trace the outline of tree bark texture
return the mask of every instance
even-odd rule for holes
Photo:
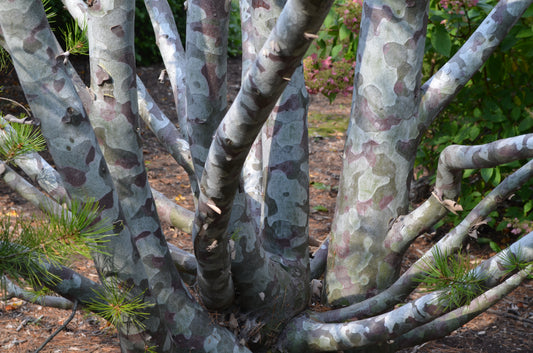
[[[327,302],[333,305],[345,305],[374,295],[386,288],[398,275],[398,261],[383,244],[389,228],[396,218],[407,212],[409,184],[411,179],[415,153],[420,137],[416,119],[417,106],[420,100],[421,70],[427,22],[428,1],[401,2],[395,1],[366,1],[363,6],[360,37],[356,60],[354,91],[351,116],[343,159],[343,166],[334,221],[332,226],[324,291]]]

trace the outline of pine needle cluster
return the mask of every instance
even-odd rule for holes
[[[5,162],[10,163],[16,158],[24,154],[32,152],[38,152],[44,150],[46,147],[46,142],[40,131],[33,126],[28,124],[11,124],[7,123],[3,125],[0,125],[0,129],[4,132],[0,138],[0,158]]]
[[[153,305],[145,301],[144,294],[132,295],[130,286],[128,287],[115,278],[102,279],[102,290],[95,291],[96,298],[93,301],[84,303],[87,309],[96,313],[117,328],[124,328],[128,329],[132,328],[142,330],[145,326],[143,322],[150,315],[143,310]]]
[[[92,251],[102,252],[107,238],[111,234],[112,226],[97,220],[99,216],[98,203],[90,200],[84,204],[73,200],[70,211],[66,208],[59,214],[46,213],[41,217],[34,216],[28,217],[14,217],[6,216],[0,217],[0,274],[5,275],[19,283],[25,281],[35,288],[41,287],[46,283],[54,283],[58,279],[45,270],[48,265],[60,265],[68,263],[76,253],[89,258]]]
[[[474,270],[474,266],[470,262],[468,254],[460,253],[451,255],[444,253],[437,247],[432,252],[433,260],[429,260],[424,261],[423,266],[424,273],[415,280],[420,283],[421,289],[426,292],[442,291],[443,294],[438,297],[438,305],[447,310],[469,304],[472,300],[485,291],[484,283],[487,277]]]

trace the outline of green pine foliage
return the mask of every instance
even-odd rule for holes
[[[11,162],[18,157],[29,152],[36,152],[43,151],[46,146],[46,142],[39,130],[32,125],[26,124],[9,124],[0,125],[0,131],[4,132],[0,138],[0,159],[7,163]]]
[[[437,247],[432,252],[433,259],[428,259],[424,261],[422,266],[424,273],[415,280],[420,283],[421,289],[426,292],[442,291],[437,304],[447,310],[469,304],[472,300],[485,291],[483,284],[486,278],[480,275],[474,268],[470,261],[469,255],[460,253],[451,255],[444,253]]]
[[[115,279],[111,278],[102,280],[103,291],[95,291],[96,297],[94,301],[84,303],[87,309],[98,314],[115,327],[121,327],[141,329],[144,328],[143,320],[148,317],[148,313],[144,312],[146,308],[152,305],[144,301],[144,292],[136,296],[132,296],[129,288]]]
[[[65,43],[65,48],[69,55],[88,55],[87,25],[85,25],[81,29],[77,21],[74,22],[66,24],[65,29],[60,29]]]
[[[533,264],[533,261],[527,262],[520,260],[524,257],[522,248],[520,248],[515,252],[508,251],[500,253],[501,261],[503,266],[508,274],[509,274],[526,269],[530,269]],[[528,275],[531,277],[533,276],[533,272]]]
[[[46,277],[46,283],[54,280],[51,274],[47,273],[43,266],[45,262],[52,265],[58,265],[68,263],[76,253],[89,258],[92,251],[102,251],[104,243],[107,237],[111,236],[112,226],[105,225],[104,221],[99,221],[98,203],[90,199],[84,205],[77,201],[72,202],[70,210],[66,208],[59,214],[46,213],[41,217],[36,216],[12,218],[4,215],[0,218],[0,274],[6,275],[16,281],[21,282],[22,278],[37,288],[44,284],[42,279]]]

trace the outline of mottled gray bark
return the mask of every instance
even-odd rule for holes
[[[377,295],[365,300],[340,309],[311,314],[317,319],[326,322],[340,322],[356,317],[360,318],[372,316],[388,310],[398,303],[405,299],[418,284],[414,279],[423,273],[422,266],[425,262],[432,261],[432,251],[429,251],[406,271],[406,272],[384,291]],[[466,216],[464,220],[439,241],[432,249],[438,248],[440,252],[450,254],[458,251],[466,237],[478,226],[480,221],[485,219],[490,213],[496,209],[497,205],[511,196],[513,192],[522,186],[533,177],[533,160],[525,165],[504,180],[492,191]],[[439,207],[444,208],[441,204]]]
[[[308,305],[310,275],[318,277],[328,246],[321,246],[310,267],[308,253],[308,156],[306,96],[299,63],[329,9],[331,0],[241,1],[243,37],[243,72],[241,89],[232,107],[226,112],[226,64],[228,1],[196,0],[189,2],[187,52],[183,50],[168,4],[160,0],[145,0],[172,86],[181,132],[159,109],[135,74],[133,47],[133,2],[64,0],[70,12],[82,23],[87,23],[91,58],[91,90],[87,89],[62,56],[38,0],[12,0],[0,9],[0,44],[10,52],[33,113],[41,120],[43,132],[59,173],[55,173],[36,156],[20,160],[34,180],[42,179],[45,190],[58,199],[95,197],[100,205],[103,218],[116,229],[103,253],[95,254],[96,267],[103,278],[116,278],[149,304],[145,329],[118,329],[123,352],[144,352],[145,344],[157,346],[157,352],[191,351],[232,352],[249,351],[238,344],[234,334],[214,323],[207,311],[192,298],[181,279],[192,285],[197,278],[200,297],[209,309],[231,307],[239,310],[237,334],[258,351],[270,348],[280,333],[279,348],[284,351],[349,350],[358,347],[387,350],[410,345],[450,332],[498,300],[525,277],[524,270],[507,279],[503,257],[490,258],[474,270],[486,276],[485,287],[494,287],[465,307],[450,312],[434,304],[436,292],[393,310],[417,285],[433,255],[431,251],[397,279],[397,269],[406,247],[418,236],[455,208],[462,169],[493,167],[509,161],[533,157],[532,135],[525,135],[480,146],[449,146],[441,155],[434,194],[419,207],[407,214],[407,196],[415,153],[422,133],[480,66],[532,0],[502,1],[459,52],[424,86],[421,82],[421,66],[427,20],[427,1],[406,2],[369,0],[364,3],[351,121],[344,153],[344,164],[335,219],[330,241],[324,296],[330,304],[350,306],[321,313],[307,312],[292,319]],[[149,187],[138,134],[139,114],[187,173],[197,200],[196,214],[179,207]],[[502,181],[465,219],[434,246],[444,253],[454,253],[477,225],[503,200],[533,176],[532,161]],[[79,301],[99,285],[57,266],[48,268],[64,280],[49,286],[62,295]],[[194,234],[195,256],[167,245],[160,227],[160,218]],[[523,262],[533,259],[533,234],[529,234],[508,249]],[[38,203],[45,196],[26,186],[20,190]],[[22,180],[7,168],[0,169],[15,188]],[[189,138],[190,145],[181,138],[180,132]]]
[[[151,318],[145,323],[147,336],[138,328],[129,327],[119,332],[123,351],[144,351],[145,344],[156,345],[161,352],[173,351],[189,345],[186,349],[203,347],[203,341],[214,349],[225,351],[239,350],[232,335],[226,330],[212,325],[206,312],[197,304],[182,287],[178,275],[173,282],[166,278],[173,275],[171,262],[166,245],[157,234],[158,222],[150,221],[139,227],[134,216],[136,204],[126,205],[126,218],[123,213],[106,163],[101,153],[92,127],[61,60],[55,59],[61,52],[49,27],[40,1],[12,1],[0,10],[0,24],[21,83],[33,111],[41,121],[42,133],[48,141],[48,146],[67,190],[73,198],[83,199],[88,196],[95,197],[102,209],[102,218],[114,223],[116,235],[108,238],[105,253],[95,254],[95,262],[101,275],[114,277],[132,289],[133,295],[146,294],[145,301],[160,304],[146,309]],[[100,48],[92,48],[99,60],[91,65],[96,102],[90,112],[109,118],[109,125],[113,125],[113,119],[120,119],[125,136],[119,145],[113,144],[113,133],[106,130],[106,126],[97,127],[104,138],[103,143],[109,142],[106,152],[111,161],[116,162],[113,167],[124,170],[140,162],[123,147],[135,148],[136,138],[128,138],[128,130],[135,126],[136,102],[133,68],[131,44],[124,46],[118,45],[126,36],[131,41],[133,31],[125,31],[128,20],[120,19],[116,25],[98,24],[99,16],[109,15],[110,24],[125,15],[133,19],[131,9],[109,8],[107,3],[98,3],[96,8],[91,9],[94,22],[89,26],[89,37],[103,39],[97,45],[105,46],[106,37],[117,45],[114,50],[99,52]],[[125,179],[133,177],[132,187],[142,196],[146,191],[146,182],[144,169],[138,173],[127,169],[124,177],[121,192],[128,190]],[[148,249],[150,234],[145,237],[143,232],[151,227],[159,244],[152,249]],[[107,56],[119,55],[120,59],[116,62],[105,63]],[[134,239],[127,223],[130,218],[136,234]],[[163,273],[158,266],[162,259],[168,270]],[[145,212],[153,212],[153,206],[145,202]],[[150,251],[162,250],[165,257],[161,258]],[[160,291],[167,286],[173,286],[170,293]],[[154,282],[162,282],[163,288],[157,288]],[[118,83],[122,81],[131,83],[122,86]],[[118,116],[111,114],[118,107]],[[118,75],[114,70],[126,70]],[[157,272],[164,274],[162,278],[157,277]],[[15,19],[25,18],[24,23]]]
[[[39,305],[68,310],[73,308],[73,302],[69,300],[62,297],[45,295],[40,296],[35,293],[31,291],[28,291],[18,286],[3,275],[0,279],[2,290],[0,297],[3,300],[8,300],[12,298],[18,298]]]
[[[176,127],[161,110],[150,95],[146,89],[143,82],[137,77],[138,98],[139,112],[140,116],[148,128],[154,133],[158,140],[167,150],[170,154],[189,176],[191,187],[194,195],[198,195],[198,183],[195,178],[194,169],[190,152],[189,144],[186,139],[181,138],[181,134]]]
[[[466,322],[459,314],[472,318],[473,313],[481,313],[519,285],[531,269],[532,265],[510,278],[504,283],[500,285],[509,273],[510,268],[506,260],[511,252],[521,263],[530,263],[533,259],[533,231],[519,240],[503,253],[495,255],[471,271],[478,272],[480,278],[485,278],[483,285],[487,290],[471,302],[455,311],[455,303],[445,300],[448,294],[446,291],[430,293],[386,313],[366,319],[356,320],[341,324],[320,322],[316,317],[302,316],[290,322],[280,339],[280,345],[287,348],[292,352],[314,352],[335,351],[377,345],[380,352],[392,352],[391,347],[386,346],[394,346],[396,338],[400,337],[397,348],[403,347],[423,341],[428,338],[437,338],[449,333]]]
[[[233,200],[239,184],[239,178],[246,156],[261,128],[287,84],[287,80],[298,66],[310,43],[304,33],[316,33],[331,3],[327,1],[322,2],[304,3],[297,1],[289,1],[283,10],[269,38],[265,43],[242,84],[241,89],[233,104],[218,128],[209,152],[200,187],[201,191],[194,230],[195,253],[199,266],[198,279],[200,292],[205,303],[219,307],[228,305],[233,299],[233,282],[230,275],[230,252],[228,247],[229,241],[226,231],[230,217]]]
[[[187,113],[189,141],[195,172],[198,180],[201,179],[209,148],[216,130],[225,114],[227,109],[227,45],[230,3],[226,1],[206,0],[192,0],[187,2],[186,70],[187,88]]]
[[[533,270],[533,265],[512,276],[494,288],[489,290],[474,300],[469,305],[457,309],[440,317],[429,323],[419,327],[399,337],[395,338],[389,349],[396,350],[414,346],[449,335],[458,328],[462,326],[485,311],[515,289],[529,276]]]
[[[346,305],[374,295],[385,289],[397,278],[401,254],[395,252],[405,248],[406,243],[402,238],[399,245],[392,244],[397,240],[390,237],[389,229],[396,221],[399,228],[404,225],[398,217],[407,211],[408,194],[415,153],[422,134],[431,122],[481,66],[530,4],[530,0],[504,1],[498,4],[454,57],[425,84],[421,84],[421,58],[425,40],[427,3],[423,1],[411,3],[365,1],[364,5],[357,59],[351,120],[344,155],[344,161],[330,243],[324,295],[329,303],[336,305]],[[380,70],[375,70],[376,62],[381,63]]]
[[[185,52],[176,25],[172,11],[167,1],[163,0],[145,0],[145,4],[152,22],[155,35],[156,44],[158,45],[173,92],[174,101],[176,106],[177,120],[179,124],[181,138],[188,138],[187,109],[186,80],[186,59]]]
[[[532,3],[532,0],[500,0],[486,18],[454,56],[442,67],[422,86],[421,91],[422,98],[419,102],[418,113],[420,122],[425,129],[449,103],[480,68],[497,48],[513,26]]]
[[[379,293],[392,283],[398,274],[397,262],[383,244],[390,224],[400,215],[406,213],[408,204],[408,193],[417,144],[420,137],[415,114],[420,98],[421,72],[427,22],[428,1],[403,2],[393,1],[366,1],[363,6],[360,36],[358,47],[351,118],[347,136],[336,211],[331,232],[324,294],[328,302],[334,305],[345,305]],[[380,63],[380,70],[375,70],[376,63]]]

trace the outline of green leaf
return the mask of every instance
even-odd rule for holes
[[[332,9],[331,9],[325,19],[323,23],[323,26],[326,28],[330,27],[335,24],[336,20],[336,14],[334,10]]]
[[[311,185],[317,189],[320,190],[329,190],[330,188],[331,187],[323,183],[317,182],[311,182]]]
[[[487,182],[489,181],[493,174],[494,170],[493,168],[485,168],[481,170],[481,175],[484,181]]]
[[[511,118],[514,120],[518,120],[521,114],[521,109],[518,107],[514,107],[511,111]]]
[[[494,167],[494,171],[491,183],[492,183],[493,186],[496,186],[500,184],[501,180],[501,176],[500,167],[496,167],[495,169]]]
[[[339,37],[340,41],[343,41],[347,39],[351,36],[352,32],[342,23],[340,26],[339,31]]]
[[[533,118],[529,117],[527,117],[521,121],[518,127],[520,132],[529,132],[529,131],[533,126]]]
[[[493,241],[492,240],[489,244],[490,248],[495,252],[500,252],[502,250],[500,246],[496,243]]]
[[[431,43],[435,50],[440,54],[446,57],[450,57],[451,47],[451,40],[448,32],[447,32],[445,27],[441,25],[437,25],[434,32],[431,37]]]
[[[516,36],[516,38],[528,38],[533,36],[533,30],[530,28],[526,28],[528,29],[522,29]]]
[[[471,176],[475,171],[475,169],[465,169],[463,174],[463,178],[465,179]]]
[[[533,208],[533,200],[529,200],[529,201],[525,203],[523,208],[524,214],[525,217],[529,211]]]
[[[479,136],[481,130],[479,126],[475,125],[469,130],[470,138],[470,140],[473,141]]]
[[[343,48],[343,45],[341,44],[337,44],[339,45],[334,46],[331,51],[331,55],[333,58],[337,57],[339,53],[340,53]]]

